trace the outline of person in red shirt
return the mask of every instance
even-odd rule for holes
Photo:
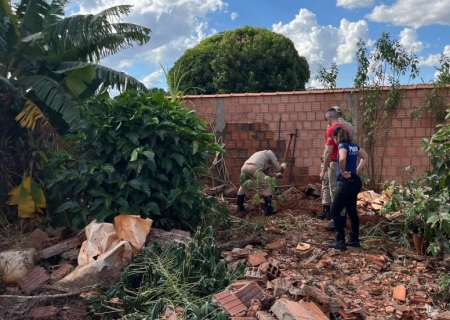
[[[338,147],[333,138],[333,131],[338,127],[348,128],[339,122],[339,117],[337,111],[333,108],[329,108],[325,114],[325,119],[329,125],[325,135],[325,149],[323,159],[323,166],[320,174],[320,178],[322,181],[322,200],[324,207],[324,211],[332,205],[337,186],[337,161]],[[334,221],[330,225],[325,227],[325,230],[330,231],[335,231]],[[325,217],[331,219],[331,215],[329,213],[329,217]]]

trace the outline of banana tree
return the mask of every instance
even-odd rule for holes
[[[0,0],[0,77],[0,94],[12,94],[24,96],[32,101],[39,102],[38,106],[43,106],[47,111],[59,113],[68,125],[80,117],[82,101],[92,96],[101,88],[115,88],[122,91],[128,88],[146,90],[145,86],[138,80],[124,73],[96,64],[100,59],[136,45],[143,45],[149,41],[150,29],[138,25],[120,22],[121,18],[131,12],[131,6],[123,5],[109,8],[97,14],[79,15],[64,17],[64,8],[67,0],[53,0],[49,2],[42,0],[22,0],[14,9],[10,7],[9,0]],[[17,93],[7,89],[11,85],[17,89]],[[10,104],[21,104],[11,98]]]
[[[66,0],[22,0],[13,8],[8,0],[0,0],[0,125],[3,132],[0,140],[0,154],[5,158],[10,157],[11,149],[10,144],[15,142],[10,137],[17,134],[17,124],[52,142],[55,148],[66,148],[58,133],[65,130],[75,121],[79,119],[83,111],[83,101],[110,88],[122,91],[127,89],[148,90],[141,82],[126,74],[98,64],[101,59],[137,45],[141,46],[149,41],[150,29],[138,25],[121,22],[122,18],[131,12],[131,5],[122,5],[109,8],[97,14],[79,15],[65,17]],[[15,176],[21,177],[22,187],[33,170],[32,163],[20,166],[24,172],[16,172]],[[0,173],[3,177],[6,165],[0,163]],[[11,114],[17,123],[11,123]],[[14,190],[9,195],[13,196]]]

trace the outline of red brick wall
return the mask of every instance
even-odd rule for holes
[[[298,129],[298,136],[294,152],[295,164],[289,164],[281,184],[287,184],[292,169],[291,184],[301,185],[318,180],[320,168],[320,157],[323,153],[326,124],[324,117],[325,110],[336,105],[335,98],[344,111],[352,111],[359,132],[363,134],[364,130],[360,126],[357,115],[362,113],[358,109],[359,101],[358,92],[352,89],[334,91],[318,90],[298,92],[187,96],[187,106],[192,108],[209,123],[215,124],[216,128],[222,132],[226,149],[225,162],[233,182],[237,184],[241,167],[247,158],[256,151],[270,149],[277,153],[279,130],[281,128],[280,163],[287,145],[288,135]],[[435,131],[436,117],[425,112],[419,120],[411,120],[410,115],[414,108],[425,102],[425,92],[430,86],[410,86],[395,113],[389,133],[386,154],[382,168],[380,164],[381,157],[377,158],[377,171],[381,173],[383,181],[403,181],[407,176],[402,172],[405,166],[413,166],[420,173],[429,168],[429,158],[421,151],[421,138],[430,138]],[[377,149],[380,156],[385,145],[378,144]],[[279,118],[282,124],[279,128]]]

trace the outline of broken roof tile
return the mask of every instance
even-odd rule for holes
[[[49,275],[47,275],[42,267],[38,266],[34,267],[31,271],[27,273],[28,274],[18,281],[18,285],[21,287],[24,292],[29,293],[31,292],[40,286],[40,284],[49,280]]]
[[[224,292],[214,295],[214,297],[226,312],[228,313],[232,316],[234,316],[242,312],[247,310],[247,308],[239,299],[235,294],[230,292],[231,291],[224,291]]]

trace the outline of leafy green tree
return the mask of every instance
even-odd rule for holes
[[[214,135],[206,132],[206,125],[191,109],[180,107],[179,103],[166,99],[163,95],[132,91],[128,91],[112,100],[95,99],[87,103],[86,119],[79,121],[74,127],[68,139],[75,149],[77,158],[62,150],[47,162],[47,179],[45,186],[48,191],[49,203],[53,206],[49,212],[55,212],[52,218],[54,224],[65,225],[82,225],[93,219],[110,221],[118,214],[134,214],[153,219],[156,225],[168,229],[176,227],[195,228],[208,213],[208,206],[212,200],[200,193],[199,179],[210,162],[210,158],[214,153],[223,151],[219,145],[214,142]]]
[[[368,176],[370,180],[370,188],[378,190],[382,180],[382,175],[377,168],[383,168],[384,160],[387,150],[387,141],[392,120],[396,109],[400,104],[405,92],[402,80],[406,78],[408,83],[417,77],[419,73],[418,60],[414,52],[407,52],[397,39],[392,39],[388,33],[383,32],[375,44],[373,51],[369,52],[364,42],[361,38],[357,44],[356,58],[357,62],[357,72],[354,82],[355,87],[359,89],[360,103],[363,111],[361,119],[362,129],[360,136],[363,137],[364,146],[369,155]],[[376,146],[383,146],[383,148],[377,150]]]
[[[149,89],[149,92],[152,93],[160,93],[164,95],[165,96],[169,95],[167,91],[165,89],[156,87],[153,87]]]
[[[310,77],[309,65],[304,57],[299,56],[292,41],[284,36],[263,28],[258,28],[247,26],[230,31],[226,31],[206,39],[193,48],[187,50],[182,57],[176,61],[173,68],[169,71],[169,75],[176,71],[182,74],[186,73],[180,89],[190,94],[202,94],[244,92],[267,92],[303,90]]]

